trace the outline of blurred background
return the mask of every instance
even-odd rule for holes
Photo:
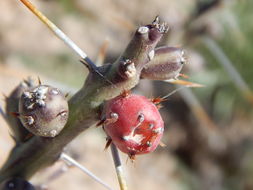
[[[168,101],[164,102],[161,112],[166,124],[166,128],[163,141],[167,146],[163,148],[159,147],[154,153],[137,157],[137,161],[133,164],[122,154],[129,189],[136,190],[249,190],[253,189],[253,55],[253,0],[139,0],[96,0],[33,0],[32,2],[74,41],[95,61],[103,44],[108,43],[105,62],[112,63],[123,52],[136,28],[141,25],[152,22],[156,15],[160,16],[162,20],[169,23],[170,30],[163,38],[158,46],[167,45],[185,48],[187,62],[182,73],[189,75],[189,81],[202,84],[206,87],[195,89],[184,89],[169,97]],[[5,108],[4,95],[8,95],[18,84],[21,80],[31,76],[36,79],[39,75],[43,83],[54,85],[66,92],[74,93],[81,87],[87,74],[87,69],[78,62],[79,58],[44,26],[19,0],[1,0],[0,5],[0,91],[1,95],[0,102],[1,107]],[[118,186],[110,151],[104,151],[105,135],[101,129],[92,127],[82,134],[68,146],[67,151],[75,158],[114,188],[118,190]],[[52,167],[38,173],[31,181],[37,185],[46,185],[50,189],[104,189],[75,168],[70,168],[56,179],[52,180],[55,172],[64,166],[61,162]],[[143,80],[134,90],[138,93],[151,97],[164,96],[177,87],[163,82],[155,82]],[[0,116],[0,164],[4,163],[13,144],[7,124]]]

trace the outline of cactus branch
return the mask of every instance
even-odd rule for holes
[[[133,37],[131,41],[122,55],[115,63],[98,67],[99,72],[108,79],[113,82],[113,84],[109,83],[96,73],[90,71],[83,87],[68,101],[69,109],[69,118],[67,123],[59,135],[53,138],[34,136],[25,142],[15,146],[12,150],[6,162],[0,170],[0,183],[5,180],[13,176],[25,179],[29,179],[39,170],[51,165],[60,158],[60,156],[64,147],[81,133],[93,125],[99,122],[101,111],[101,106],[105,100],[107,100],[117,96],[125,90],[129,90],[136,86],[139,83],[141,71],[146,64],[150,61],[148,57],[149,53],[153,51],[158,42],[166,30],[165,24],[160,24],[156,22],[148,25],[139,27]]]

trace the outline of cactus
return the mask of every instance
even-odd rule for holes
[[[155,49],[156,45],[168,29],[167,23],[160,23],[158,16],[151,24],[138,27],[126,49],[118,59],[113,64],[109,64],[98,67],[59,29],[52,23],[30,3],[26,0],[20,0],[31,10],[61,39],[79,55],[82,57],[81,61],[89,70],[89,74],[84,83],[83,87],[66,102],[62,94],[54,88],[44,85],[24,89],[15,96],[16,100],[20,98],[18,115],[22,123],[15,121],[10,122],[14,138],[18,139],[7,160],[0,170],[0,183],[14,177],[29,180],[35,173],[41,169],[51,165],[60,158],[64,147],[81,133],[96,123],[101,123],[102,112],[105,101],[109,100],[105,105],[106,119],[110,116],[116,116],[120,112],[127,114],[132,111],[136,111],[132,119],[133,123],[124,123],[121,114],[115,124],[122,123],[124,129],[128,130],[130,124],[136,127],[136,131],[130,131],[124,136],[126,141],[133,136],[129,135],[132,132],[145,137],[140,142],[140,146],[136,144],[129,144],[125,147],[120,146],[119,140],[115,140],[115,136],[110,128],[110,125],[105,125],[105,130],[115,143],[122,151],[127,153],[132,159],[136,154],[147,153],[153,151],[159,143],[163,130],[163,121],[154,103],[142,96],[131,95],[121,98],[117,97],[124,91],[130,90],[138,84],[141,78],[155,80],[168,80],[177,77],[182,67],[184,61],[182,51],[175,48],[164,47],[161,49]],[[119,108],[112,106],[115,101],[131,103],[132,105],[131,109],[120,110]],[[18,101],[12,107],[15,113],[18,109]],[[27,138],[29,131],[34,134]],[[162,76],[161,78],[154,74],[155,72]],[[109,113],[115,108],[115,114]],[[126,148],[130,146],[131,152]],[[142,109],[143,105],[147,109]]]

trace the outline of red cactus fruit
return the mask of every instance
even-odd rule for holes
[[[104,129],[107,134],[114,144],[123,152],[128,154],[131,159],[134,159],[135,155],[148,153],[154,151],[158,145],[163,134],[164,128],[164,123],[158,110],[155,104],[150,100],[145,97],[140,95],[130,94],[123,94],[110,100],[105,104],[104,111],[106,118],[104,125]]]

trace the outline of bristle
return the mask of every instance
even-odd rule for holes
[[[41,85],[42,83],[40,77],[38,75],[38,84]]]
[[[4,93],[2,91],[2,95],[4,98],[4,100],[8,99],[8,96]]]
[[[128,155],[132,163],[136,160],[136,155],[134,154],[130,154]]]
[[[160,141],[159,145],[162,147],[166,147],[167,145],[161,141]]]
[[[67,98],[69,96],[69,92],[65,94],[65,98]]]
[[[107,137],[107,141],[106,144],[104,148],[104,150],[107,150],[111,144],[112,143],[112,139],[108,138]]]
[[[90,71],[91,71],[91,67],[90,66],[86,61],[85,59],[80,59],[80,62]]]
[[[152,102],[156,105],[158,105],[162,102],[167,100],[164,98],[158,97],[156,98],[151,99],[151,103]]]
[[[60,112],[55,116],[57,117],[64,114],[67,114],[67,111],[65,110]]]
[[[131,94],[131,90],[123,90],[123,92],[121,94],[122,97],[126,97],[130,95]]]
[[[28,133],[26,137],[25,136],[25,141],[29,140],[30,138],[34,136],[32,133]]]
[[[101,119],[96,125],[96,127],[98,127],[102,125],[103,125],[106,120],[107,119]]]
[[[189,76],[185,74],[181,73],[179,73],[179,77],[181,77],[187,79],[189,78]]]
[[[117,118],[109,118],[105,120],[103,124],[106,125],[108,125],[116,122],[117,120]]]
[[[109,125],[115,123],[118,119],[118,114],[117,113],[113,113],[113,111],[110,115],[110,118],[108,118],[104,121],[103,125]]]
[[[10,136],[14,141],[16,144],[18,142],[16,138],[13,134],[12,135],[10,131],[9,134]]]
[[[163,108],[163,105],[159,104],[156,105],[156,106],[159,111],[161,108]]]
[[[108,48],[109,42],[110,41],[106,39],[101,46],[99,50],[99,51],[96,62],[95,62],[97,66],[100,66],[104,64],[105,56],[106,58],[106,53]]]
[[[16,112],[9,112],[10,115],[14,117],[19,117],[20,115],[20,113]]]

